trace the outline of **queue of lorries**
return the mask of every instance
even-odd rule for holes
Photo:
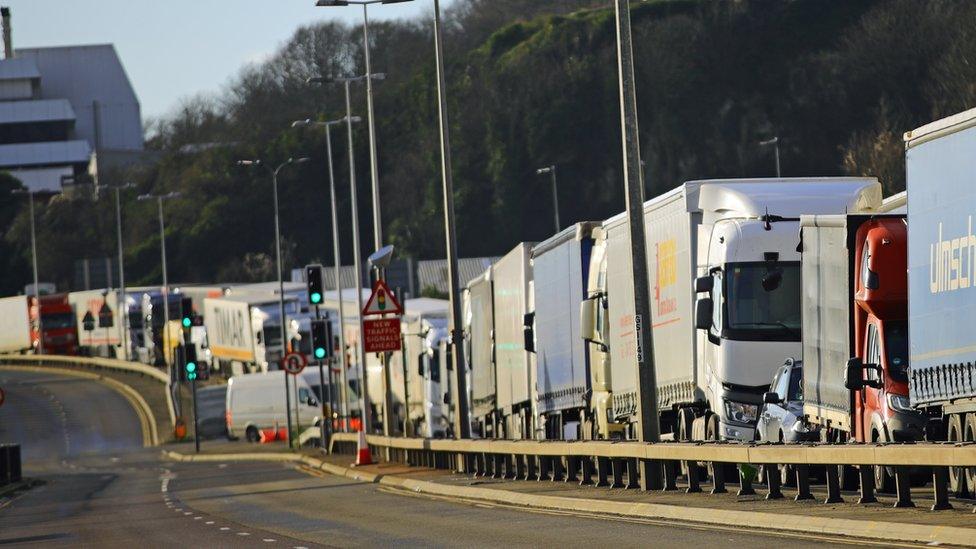
[[[644,203],[651,318],[635,316],[629,232],[624,214],[602,221],[579,223],[540,243],[521,243],[467,286],[464,293],[465,344],[473,432],[482,437],[557,439],[635,438],[639,425],[636,363],[638,322],[651,322],[653,353],[660,426],[664,437],[679,440],[906,442],[924,440],[975,441],[976,426],[976,280],[976,232],[972,231],[976,199],[976,108],[905,133],[907,192],[883,199],[881,183],[873,178],[800,178],[691,181]],[[953,491],[976,490],[976,469],[956,467],[949,474]],[[890,470],[875,467],[878,487],[891,487]],[[841,479],[853,483],[855,470],[843,469]]]
[[[457,397],[452,348],[462,345],[473,436],[515,439],[628,439],[639,433],[637,353],[652,350],[662,436],[676,440],[891,442],[927,440],[972,441],[976,438],[976,330],[976,233],[972,232],[976,203],[976,113],[973,109],[905,133],[907,192],[883,199],[881,182],[865,177],[691,180],[642,204],[651,307],[647,319],[635,313],[630,238],[626,215],[576,224],[542,242],[521,242],[462,289],[464,341],[453,342],[448,327],[449,307],[445,299],[406,299],[401,351],[389,356],[389,388],[380,357],[361,352],[356,290],[326,293],[320,307],[344,336],[348,386],[322,391],[314,371],[307,371],[298,400],[310,422],[318,421],[317,400],[326,398],[349,417],[361,417],[363,391],[370,398],[370,430],[379,429],[386,401],[392,402],[390,432],[424,437],[453,437]],[[283,375],[274,371],[282,353],[277,283],[233,286],[189,286],[178,289],[204,317],[199,343],[216,368],[231,379],[226,400],[228,433],[254,440],[260,422],[246,419],[256,405],[240,395],[270,392]],[[96,311],[113,293],[91,292],[84,295],[45,296],[40,304],[46,349],[69,353],[86,345],[119,345],[111,331],[77,332],[84,312]],[[132,355],[159,364],[161,293],[152,289],[129,295]],[[308,354],[309,309],[306,285],[295,281],[284,286],[288,348]],[[0,321],[10,324],[12,306],[27,318],[39,313],[26,297],[0,300]],[[976,490],[976,470],[957,468],[949,476],[954,491]],[[37,338],[29,324],[4,328],[4,351],[12,350],[7,340]],[[892,480],[884,467],[874,468],[878,487],[890,487]],[[653,341],[638,341],[639,325],[650,322]],[[853,482],[854,471],[844,470],[840,479]]]

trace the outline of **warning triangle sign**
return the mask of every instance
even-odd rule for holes
[[[388,287],[382,280],[377,280],[373,286],[372,292],[362,312],[363,316],[390,314],[402,315],[403,311],[402,307]]]

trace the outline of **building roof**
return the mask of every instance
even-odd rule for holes
[[[74,140],[72,141],[44,142],[17,144],[0,145],[0,167],[13,167],[78,164],[87,164],[91,153],[89,142],[82,140]]]
[[[428,288],[434,288],[440,292],[445,293],[449,291],[448,285],[447,262],[443,260],[423,260],[417,262],[417,270],[420,292]],[[462,258],[458,260],[458,282],[463,286],[469,281],[481,275],[485,270],[499,259],[498,257],[481,257],[477,258]]]
[[[60,121],[75,121],[75,114],[69,101],[65,99],[50,99],[46,100],[11,101],[0,102],[0,124],[37,123]]]
[[[38,79],[41,75],[39,70],[33,59],[16,57],[11,59],[4,59],[0,60],[0,81],[9,80]]]

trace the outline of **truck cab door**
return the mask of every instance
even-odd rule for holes
[[[855,393],[855,407],[856,439],[861,442],[871,442],[872,416],[880,407],[881,389],[876,389],[866,385]],[[867,331],[865,339],[864,364],[881,365],[880,334],[876,318],[869,317],[867,325]],[[867,367],[864,372],[865,380],[869,382],[874,381],[880,381],[880,376],[877,370]]]

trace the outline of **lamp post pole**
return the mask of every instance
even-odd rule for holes
[[[347,377],[348,361],[346,354],[344,327],[344,302],[342,294],[342,285],[340,273],[341,260],[338,225],[338,206],[335,187],[333,159],[331,143],[331,127],[346,122],[347,117],[341,119],[324,122],[314,122],[309,119],[302,121],[293,122],[292,127],[309,126],[325,127],[326,136],[326,146],[330,196],[334,266],[334,281],[338,296],[338,331],[340,354],[340,392],[344,421],[344,430],[348,431],[350,418],[350,404],[348,398],[348,381]],[[354,123],[361,121],[360,117],[352,117],[348,120]]]
[[[120,193],[123,188],[133,187],[128,183],[126,186],[114,186],[115,196],[116,219],[119,279],[120,290],[118,300],[120,341],[122,348],[122,355],[124,360],[129,360],[129,352],[127,332],[129,323],[124,270],[124,252],[123,247],[121,210]]]
[[[290,158],[280,164],[275,169],[268,168],[272,175],[276,262],[279,291],[280,335],[281,357],[282,361],[287,353],[287,317],[285,309],[282,270],[279,205],[278,194],[278,175],[283,168],[294,163],[303,163],[309,161],[307,157],[300,158]],[[283,371],[285,383],[287,434],[287,441],[290,449],[292,445],[291,398],[289,391],[288,373]],[[237,164],[248,166],[267,166],[260,160],[242,160]]]
[[[457,439],[470,438],[470,421],[468,415],[467,384],[463,340],[463,329],[460,299],[453,188],[451,152],[445,81],[439,0],[434,0],[434,30],[439,116],[439,127],[446,245],[449,288],[449,297],[452,318],[451,341],[454,352],[457,398],[455,435]],[[463,459],[460,455],[457,460],[460,466]]]
[[[657,404],[656,377],[652,336],[648,270],[646,252],[646,239],[643,216],[644,193],[641,170],[636,95],[629,0],[615,0],[619,87],[620,94],[625,194],[632,250],[631,255],[635,301],[636,365],[638,373],[638,439],[643,442],[659,442],[660,438]],[[646,460],[640,460],[640,481],[643,488],[650,489],[660,484],[659,464]]]
[[[28,193],[30,225],[33,277],[33,290],[37,312],[38,340],[38,354],[44,354],[42,317],[41,313],[39,287],[39,281],[37,255],[34,201],[34,192],[27,190],[26,195]]]
[[[778,143],[778,136],[775,136],[770,139],[758,142],[760,146],[773,146],[774,150],[774,156],[776,173],[776,177],[779,178],[781,177],[780,159]]]

